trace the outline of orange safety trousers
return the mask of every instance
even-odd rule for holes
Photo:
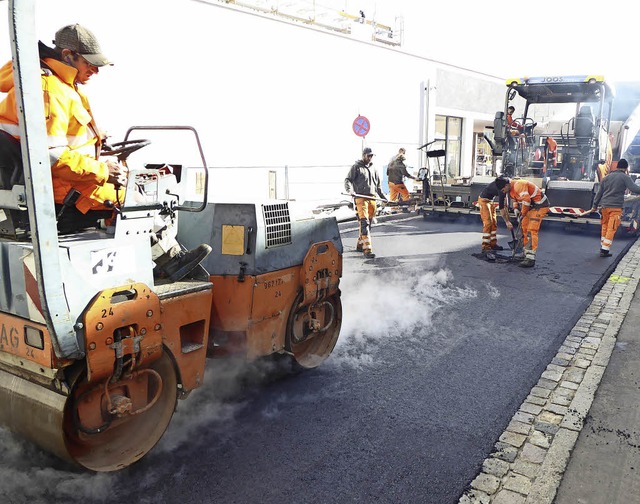
[[[523,216],[521,222],[522,228],[525,257],[530,258],[535,260],[535,256],[538,245],[538,236],[541,223],[543,219],[549,211],[549,207],[533,208]]]
[[[482,240],[482,250],[484,251],[493,249],[497,244],[497,219],[496,208],[492,201],[483,198],[478,200],[478,204],[480,208],[480,214],[483,225]]]
[[[359,198],[355,199],[357,213],[360,226],[360,234],[357,243],[357,250],[361,250],[366,253],[372,251],[372,244],[370,234],[370,226],[376,212],[376,201],[371,199]]]
[[[411,198],[408,190],[404,183],[397,184],[390,182],[388,184],[390,193],[389,196],[390,201],[397,202],[400,196],[403,201],[407,201]]]
[[[615,234],[621,222],[622,208],[602,208],[601,216],[601,248],[604,250],[610,250]]]

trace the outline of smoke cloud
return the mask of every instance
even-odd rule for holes
[[[135,479],[135,496],[145,489],[152,489],[162,482],[173,481],[180,476],[180,469],[172,465],[170,473],[165,467],[166,454],[186,446],[204,430],[215,435],[220,444],[231,438],[238,426],[234,420],[245,408],[256,407],[251,397],[269,380],[275,380],[290,373],[290,364],[286,357],[247,363],[242,359],[217,359],[208,361],[203,386],[192,392],[186,400],[181,401],[163,438],[141,463],[117,473],[88,473],[64,463],[4,429],[0,429],[0,449],[3,455],[0,465],[4,477],[0,486],[0,502],[14,504],[48,504],[52,502],[113,502],[133,491],[131,480]],[[397,339],[409,340],[430,326],[435,312],[441,307],[477,297],[477,290],[454,285],[452,272],[436,266],[431,272],[404,266],[374,272],[366,269],[348,272],[341,280],[343,315],[341,334],[334,352],[322,368],[323,372],[339,374],[342,367],[362,369],[376,365],[376,353],[382,344]],[[292,405],[318,401],[318,395],[310,393],[292,395],[282,392],[262,407],[260,413],[266,421],[273,420]],[[488,283],[487,288],[490,297],[500,296],[498,289]],[[139,502],[153,502],[152,497],[148,500],[137,498]]]
[[[381,341],[401,338],[407,341],[418,328],[423,330],[432,324],[432,317],[438,308],[470,298],[477,297],[478,293],[473,289],[451,285],[453,278],[452,272],[444,268],[433,271],[416,270],[411,268],[393,268],[378,276],[367,270],[347,275],[341,281],[343,312],[343,320],[340,338],[329,362],[335,365],[347,365],[355,367],[363,367],[374,363],[373,355]]]

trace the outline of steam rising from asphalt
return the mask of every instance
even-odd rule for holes
[[[341,283],[343,310],[343,320],[340,339],[328,363],[358,367],[366,366],[375,363],[374,353],[381,342],[401,338],[406,342],[414,338],[416,330],[425,331],[432,323],[432,317],[438,308],[470,298],[477,297],[477,291],[464,287],[450,286],[453,276],[449,270],[441,269],[434,271],[414,271],[408,268],[396,268],[381,275],[375,275],[366,271],[348,275],[342,278]]]
[[[7,431],[0,428],[0,449],[3,454],[0,464],[3,474],[0,490],[0,502],[11,504],[48,504],[52,502],[111,502],[128,497],[128,492],[135,492],[138,503],[154,502],[154,489],[180,478],[180,468],[173,464],[169,473],[165,462],[168,453],[186,447],[205,432],[215,436],[218,444],[230,439],[238,427],[234,419],[243,408],[252,407],[251,396],[246,393],[253,383],[258,385],[269,375],[282,374],[284,363],[276,361],[260,362],[249,364],[231,359],[218,359],[208,361],[203,386],[196,390],[184,401],[179,401],[178,408],[167,431],[156,447],[136,466],[117,473],[92,474],[76,470]],[[452,286],[452,273],[444,269],[412,271],[408,268],[395,268],[376,275],[369,271],[351,272],[341,280],[343,315],[341,334],[334,352],[323,366],[332,373],[339,373],[342,366],[361,369],[377,364],[376,351],[384,344],[395,339],[409,340],[420,336],[432,323],[432,317],[438,308],[477,296],[477,292],[469,288]],[[317,401],[317,394],[294,396],[287,395],[275,396],[260,412],[265,420],[277,418],[285,402],[288,409],[293,402]],[[500,295],[495,287],[487,285],[490,297]],[[139,497],[148,488],[149,500]]]
[[[249,403],[243,390],[260,381],[277,370],[278,364],[271,362],[248,363],[229,359],[208,362],[203,386],[191,393],[187,400],[178,402],[178,407],[166,432],[154,449],[138,464],[120,472],[92,474],[62,463],[54,457],[0,427],[0,467],[3,477],[0,487],[0,504],[48,504],[62,502],[69,504],[74,502],[107,503],[129,500],[128,492],[134,492],[135,501],[141,504],[158,502],[153,489],[179,477],[179,465],[166,464],[167,454],[186,445],[187,441],[202,438],[202,431],[215,432],[219,443],[223,443],[235,427],[232,419]],[[149,499],[141,497],[145,489],[149,489]]]
[[[54,456],[46,454],[30,443],[23,441],[4,429],[0,429],[0,450],[2,454],[0,465],[3,475],[0,485],[0,502],[8,504],[49,504],[53,502],[74,502],[78,499],[88,502],[102,502],[106,496],[114,497],[113,483],[114,477],[110,474],[102,474],[76,473],[69,469],[53,469],[61,464]]]

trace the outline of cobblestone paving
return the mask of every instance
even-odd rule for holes
[[[633,244],[572,330],[495,445],[494,450],[484,462],[480,474],[475,478],[459,500],[459,504],[551,504],[561,481],[572,451],[594,398],[595,393],[611,356],[619,330],[627,313],[640,279],[640,241]]]

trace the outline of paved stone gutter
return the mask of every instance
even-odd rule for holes
[[[571,455],[615,345],[618,332],[628,311],[640,279],[640,240],[632,245],[571,331],[495,445],[494,450],[483,463],[482,470],[459,499],[459,504],[552,504]]]

